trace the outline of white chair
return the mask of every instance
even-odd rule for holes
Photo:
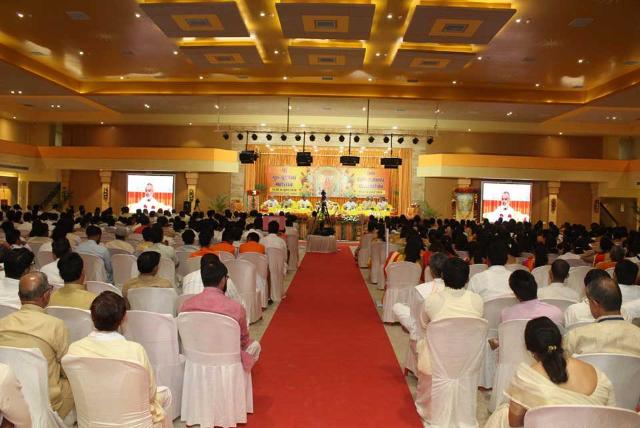
[[[513,272],[517,270],[523,270],[528,271],[528,270],[524,265],[520,264],[506,264],[504,266],[506,270]]]
[[[104,262],[101,258],[93,254],[89,254],[79,253],[83,261],[84,266],[85,280],[107,282],[107,274]]]
[[[395,303],[399,303],[408,304],[411,291],[414,287],[420,283],[421,269],[417,263],[402,261],[390,263],[387,268],[387,286],[385,292],[382,313],[382,320],[386,323],[392,323],[398,321],[393,312],[392,308]]]
[[[576,302],[572,300],[562,299],[541,299],[541,301],[551,305],[555,306],[561,310],[564,313],[569,306],[576,303]]]
[[[424,395],[416,398],[416,404],[421,410],[422,415],[430,426],[447,427],[470,427],[477,426],[476,413],[478,380],[483,354],[483,348],[486,341],[488,325],[484,319],[468,317],[454,317],[431,322],[427,327],[427,339],[429,356],[432,370],[431,379],[431,389],[427,388]]]
[[[224,261],[236,259],[234,258],[236,257],[232,254],[226,251],[215,251],[214,254],[216,254],[218,257],[220,261]]]
[[[566,260],[570,267],[586,267],[584,266],[590,267],[586,262],[581,259],[566,259]]]
[[[461,259],[463,260],[467,260],[469,258],[469,254],[468,251],[461,250],[459,251],[456,250],[456,256]]]
[[[176,302],[176,313],[180,313],[182,305],[185,301],[194,296],[198,294],[182,294],[177,297]]]
[[[94,328],[91,316],[90,311],[71,307],[53,306],[49,306],[45,309],[46,313],[62,320],[69,331],[69,343],[79,340],[87,336]]]
[[[128,427],[171,427],[171,419],[166,417],[162,423],[154,425],[150,411],[149,394],[149,375],[142,365],[127,361],[107,358],[85,357],[67,355],[62,358],[62,365],[69,379],[74,395],[79,428]]]
[[[524,428],[547,428],[551,427],[574,428],[601,428],[605,427],[626,428],[636,428],[640,426],[640,415],[630,410],[612,407],[600,406],[558,405],[556,406],[545,406],[532,409],[525,413]]]
[[[101,294],[104,291],[111,291],[121,296],[122,296],[122,291],[118,288],[111,284],[105,282],[95,281],[87,281],[86,284],[87,291],[89,291],[97,295]]]
[[[30,242],[32,243],[28,243],[29,247],[34,255],[36,255],[35,262],[35,267],[39,269],[39,268],[43,267],[42,266],[38,264],[38,260],[37,255],[39,253],[40,247],[45,243],[36,243]]]
[[[587,273],[593,268],[590,266],[580,266],[576,267],[570,268],[569,275],[567,279],[567,286],[576,291],[579,295],[579,299],[583,299],[585,296],[585,288],[584,279]]]
[[[131,253],[123,249],[113,248],[109,248],[110,256],[112,257],[115,255],[131,255]]]
[[[371,258],[370,281],[373,284],[378,284],[378,289],[384,289],[384,275],[383,270],[386,259],[386,243],[381,241],[371,242]]]
[[[115,286],[121,288],[125,282],[134,277],[138,276],[139,273],[137,267],[136,258],[134,255],[126,254],[116,254],[111,257],[111,260],[113,272],[113,281]]]
[[[158,271],[158,276],[166,279],[171,283],[174,288],[176,287],[176,273],[175,266],[174,262],[170,259],[161,256]]]
[[[488,338],[498,338],[498,327],[500,323],[502,310],[519,302],[515,297],[507,296],[493,299],[484,302],[483,313],[483,318],[488,321]],[[483,362],[483,368],[480,380],[480,385],[486,388],[491,388],[493,384],[497,362],[497,352],[491,349],[488,343],[485,346],[485,354]]]
[[[253,413],[253,399],[251,373],[244,370],[241,362],[240,327],[235,320],[220,314],[197,312],[189,312],[179,314],[177,321],[186,359],[181,414],[181,419],[189,425],[199,424],[203,427],[223,426],[228,427],[247,422],[247,413]]]
[[[565,326],[565,334],[574,329],[586,325],[590,324],[595,321],[581,321]]]
[[[285,266],[286,256],[283,250],[273,247],[266,247],[266,254],[269,267],[270,293],[270,298],[275,302],[280,302],[285,292],[284,288]]]
[[[263,254],[252,252],[247,252],[238,254],[238,259],[249,261],[256,267],[256,287],[259,292],[259,296],[262,308],[266,308],[268,305],[268,286],[269,266],[267,257]]]
[[[223,262],[228,270],[228,274],[238,291],[246,306],[248,319],[250,323],[256,322],[262,318],[262,310],[261,299],[257,290],[256,285],[257,279],[256,268],[250,261],[234,259]]]
[[[578,354],[575,357],[592,365],[605,373],[614,386],[616,402],[617,407],[634,410],[640,401],[640,357],[634,356],[609,353]]]
[[[127,321],[123,327],[123,335],[129,340],[137,342],[143,346],[154,369],[157,385],[167,386],[171,390],[172,400],[170,415],[172,420],[180,415],[185,361],[184,356],[180,354],[177,325],[175,319],[169,315],[130,309],[127,313]]]
[[[29,411],[32,422],[31,428],[66,428],[66,427],[59,415],[51,408],[49,397],[48,384],[48,364],[39,348],[17,348],[0,346],[0,362],[9,365],[13,370],[22,387],[22,393],[29,406]]]
[[[200,269],[200,267],[202,256],[198,256],[196,257],[192,257],[188,258],[185,262],[184,271],[183,269],[184,275],[182,276],[185,276]]]
[[[613,267],[609,268],[608,267],[605,271],[613,278],[615,272],[615,268]]]
[[[18,310],[18,308],[9,305],[1,304],[0,305],[0,318],[2,318]]]
[[[546,264],[545,266],[541,266],[534,268],[531,272],[535,279],[538,289],[545,287],[549,285],[549,273],[551,266]]]
[[[372,241],[375,236],[373,233],[366,233],[361,236],[359,247],[358,256],[358,264],[360,268],[368,268],[370,260],[371,254],[371,245]]]
[[[176,258],[178,262],[177,274],[183,277],[192,272],[187,270],[187,261],[190,257],[191,251],[176,251]],[[199,264],[198,267],[199,269]]]
[[[286,241],[288,252],[288,268],[293,270],[297,269],[299,260],[299,235],[297,232],[295,233],[286,234]]]
[[[40,250],[36,253],[36,265],[41,268],[46,265],[55,261],[56,259],[52,251],[48,250]]]
[[[127,294],[127,298],[131,306],[131,310],[139,310],[167,314],[175,317],[175,308],[177,297],[176,291],[172,288],[143,287],[129,290]]]
[[[475,275],[488,269],[488,266],[485,264],[471,264],[469,268],[469,280]]]
[[[498,362],[490,402],[488,406],[489,410],[493,412],[501,404],[507,400],[504,394],[504,390],[508,387],[520,363],[533,364],[533,360],[525,345],[524,336],[525,327],[529,320],[511,320],[500,324],[498,330],[498,334],[500,345],[498,348]]]

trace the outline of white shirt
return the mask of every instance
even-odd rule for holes
[[[386,201],[379,201],[377,204],[377,208],[380,210],[386,210],[388,206],[388,202]]]
[[[512,272],[508,270],[502,265],[496,265],[488,267],[488,269],[475,275],[469,282],[468,289],[473,292],[479,294],[485,302],[498,297],[513,296],[513,293],[509,286],[509,278]]]
[[[589,305],[586,299],[582,301],[569,306],[566,310],[564,316],[565,324],[564,322],[566,328],[573,324],[580,322],[594,322],[595,320],[592,315],[590,309]]]
[[[347,201],[343,206],[344,209],[347,210],[352,210],[356,208],[357,206],[357,204],[356,203],[352,201]]]
[[[265,236],[260,239],[260,243],[265,246],[265,248],[273,247],[274,248],[278,248],[284,251],[285,257],[287,250],[286,242],[276,234],[271,233]]]
[[[539,299],[559,299],[570,300],[578,303],[579,298],[579,294],[574,290],[566,286],[562,283],[555,282],[550,284],[546,287],[539,288],[537,294]]]
[[[0,414],[4,415],[9,420],[14,423],[16,428],[26,428],[32,426],[29,409],[22,390],[22,386],[9,366],[5,364],[0,363]]]
[[[57,258],[56,260],[40,268],[40,272],[41,272],[47,275],[48,281],[50,283],[64,285],[64,280],[60,277],[59,270],[57,265],[59,260]]]
[[[640,318],[640,299],[638,299],[633,301],[623,304],[621,310],[622,315],[627,321],[632,322],[635,318]]]
[[[420,314],[423,309],[425,299],[432,294],[442,291],[445,287],[444,281],[440,278],[437,278],[432,281],[415,286],[411,291],[409,299],[409,305],[412,321],[414,323],[414,328],[409,330],[411,340],[417,340],[426,337],[426,331],[422,326],[420,322]]]
[[[0,303],[6,305],[11,306],[17,308],[21,308],[21,303],[18,295],[19,287],[19,281],[20,280],[6,277],[0,281]]]
[[[567,252],[557,257],[556,259],[567,260],[579,260],[581,259],[580,255],[575,254],[571,252]]]
[[[204,289],[201,274],[201,269],[187,274],[183,279],[183,287],[182,285],[183,294],[200,294]],[[241,304],[246,310],[247,308],[244,301],[240,295],[231,278],[227,278],[227,289],[224,295],[230,298]]]
[[[311,208],[311,203],[310,201],[305,199],[306,200],[300,200],[298,203],[298,207],[303,209],[307,209]]]
[[[622,304],[628,303],[636,300],[640,299],[640,286],[636,285],[632,285],[618,284],[622,295]]]

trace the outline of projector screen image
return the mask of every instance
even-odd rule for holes
[[[502,218],[503,221],[508,221],[512,219],[516,221],[529,221],[530,217],[531,203],[531,183],[482,182],[482,217],[487,219],[491,222],[495,222]]]
[[[175,177],[172,175],[146,175],[128,174],[127,179],[127,205],[132,213],[138,209],[152,211],[165,210],[169,210],[173,209],[174,201],[174,183]]]

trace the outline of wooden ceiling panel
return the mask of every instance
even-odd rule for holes
[[[373,4],[360,4],[326,3],[275,3],[284,36],[288,38],[359,40],[369,40],[375,7]]]
[[[5,95],[52,95],[56,96],[61,95],[69,95],[73,92],[48,80],[19,67],[0,60],[0,94]]]
[[[184,46],[180,47],[180,51],[190,58],[194,65],[199,69],[222,68],[232,69],[243,68],[254,68],[263,65],[262,60],[256,47],[254,46],[242,46],[227,45],[223,46]]]
[[[325,68],[329,69],[338,68],[359,68],[363,66],[365,49],[359,48],[326,48],[304,47],[297,47],[293,46],[289,48],[289,55],[294,66],[307,67],[314,69]]]
[[[396,55],[392,66],[413,74],[414,73],[451,72],[458,71],[465,67],[469,62],[475,59],[476,55],[472,53],[456,52],[424,51],[400,49]]]

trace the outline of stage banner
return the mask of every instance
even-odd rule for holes
[[[319,167],[268,166],[267,171],[267,184],[268,194],[275,196],[319,196],[323,188],[329,197],[354,197],[358,198],[375,197],[389,197],[389,171],[381,168],[355,168],[324,166]]]

